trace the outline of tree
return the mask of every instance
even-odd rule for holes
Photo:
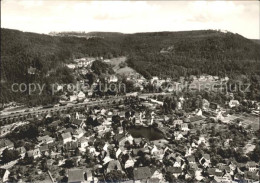
[[[126,111],[125,113],[125,117],[126,119],[130,118],[130,111]]]
[[[47,163],[47,159],[43,159],[45,160],[41,161],[41,168],[43,171],[47,171],[48,169]]]
[[[65,161],[65,165],[63,165],[67,168],[71,168],[76,166],[74,165],[76,165],[74,160],[70,159],[69,159]]]
[[[93,62],[92,67],[91,65],[91,69],[94,70],[92,71],[98,75],[100,75],[104,73],[105,73],[109,72],[107,73],[112,74],[114,73],[110,65],[107,64],[103,62],[98,60],[98,61]]]
[[[75,154],[76,156],[80,156],[81,152],[80,152],[79,148],[76,148],[75,150]]]
[[[119,182],[124,180],[125,176],[125,174],[124,174],[119,170],[113,170],[105,175],[105,181],[110,182]]]
[[[112,123],[113,121],[112,125],[113,129],[118,129],[116,128],[120,127],[121,123],[120,125],[120,116],[119,115],[115,115],[113,116],[112,117]]]
[[[86,77],[87,80],[88,78],[88,82],[90,86],[93,84],[96,79],[96,77],[94,73],[87,73],[85,77]]]
[[[258,143],[253,151],[248,154],[248,155],[252,161],[259,162],[260,160],[260,147],[259,143]]]
[[[131,146],[130,142],[127,140],[125,143],[125,148],[128,150],[130,150]]]
[[[15,160],[19,158],[19,152],[14,150],[5,149],[2,154],[2,161],[5,163],[7,163],[11,161]]]
[[[165,180],[168,182],[177,182],[177,180],[173,175],[172,173],[168,172],[166,172],[165,176]]]

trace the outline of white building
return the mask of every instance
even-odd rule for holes
[[[239,106],[239,104],[240,104],[238,100],[230,100],[229,105],[230,109],[231,108]]]
[[[74,64],[67,64],[66,66],[71,69],[75,69],[76,67],[76,65]]]
[[[85,99],[86,96],[85,95],[82,91],[80,91],[77,96],[78,101],[79,100],[81,100]]]
[[[72,141],[72,137],[70,132],[66,132],[66,133],[61,134],[63,140],[63,144],[67,144],[65,143],[70,142]]]
[[[149,81],[152,83],[159,80],[160,79],[156,76],[153,76],[151,80]]]
[[[70,98],[71,103],[72,101],[76,101],[77,100],[77,96],[75,95],[71,95]]]
[[[118,80],[117,76],[113,75],[112,74],[109,78],[109,82],[117,82]]]

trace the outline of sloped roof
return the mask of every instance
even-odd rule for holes
[[[82,128],[80,128],[76,129],[74,132],[73,130],[73,135],[78,135],[82,133],[86,133],[85,132]]]
[[[0,168],[0,177],[1,179],[4,175],[6,171],[7,171],[9,170]]]
[[[195,162],[195,160],[194,156],[190,156],[186,158],[188,159],[187,160],[190,162]]]
[[[198,169],[198,167],[196,163],[191,163],[190,166],[191,169],[196,170]]]
[[[68,182],[70,183],[70,182],[72,183],[77,182],[81,182],[85,181],[84,178],[84,173],[82,169],[69,169],[68,172]]]
[[[193,116],[189,118],[190,122],[195,122],[201,120],[205,119],[204,118],[200,116]]]
[[[12,142],[8,139],[0,139],[0,148],[2,148],[8,146],[14,146],[13,142]]]
[[[120,162],[117,160],[111,160],[113,161],[109,161],[107,169],[107,172],[109,172],[116,169],[121,171],[122,169]]]
[[[152,176],[151,171],[149,167],[138,167],[140,168],[135,168],[133,171],[135,181],[136,180],[146,179],[151,177]]]
[[[207,171],[209,175],[215,175],[216,168],[208,168]]]
[[[253,161],[250,161],[246,163],[247,166],[252,167],[256,167],[257,165],[257,163]]]
[[[27,150],[23,147],[20,147],[16,148],[17,151],[21,153],[25,153],[26,151]]]
[[[78,119],[75,119],[75,121],[74,119],[72,123],[78,125],[79,126],[84,122],[83,118],[82,120]]]
[[[124,134],[117,134],[113,137],[117,140],[120,141],[124,136]]]
[[[61,134],[61,135],[63,139],[70,138],[71,138],[71,133],[69,132],[68,132]]]
[[[257,172],[254,172],[246,171],[244,175],[246,178],[253,180],[259,180],[259,175],[257,175]]]
[[[201,156],[208,160],[210,160],[210,155],[208,154],[204,154]]]
[[[183,170],[179,167],[168,167],[167,170],[167,172],[174,173],[181,173],[182,171]]]
[[[48,145],[46,145],[39,147],[39,148],[41,152],[48,151],[49,149]]]

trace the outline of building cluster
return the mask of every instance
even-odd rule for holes
[[[223,138],[213,141],[218,137],[211,134],[230,133],[228,126],[238,124],[237,118],[232,118],[230,114],[225,114],[227,110],[220,107],[215,103],[211,103],[204,99],[203,108],[180,116],[165,114],[161,112],[161,105],[148,98],[130,97],[116,107],[98,107],[76,112],[71,112],[57,116],[47,115],[38,126],[38,135],[33,139],[23,139],[23,145],[11,141],[8,137],[0,139],[0,151],[2,162],[0,171],[1,181],[6,182],[11,180],[20,181],[36,181],[49,179],[53,182],[60,181],[70,182],[109,181],[129,181],[144,182],[151,181],[161,182],[178,180],[189,181],[200,181],[207,182],[211,181],[222,182],[227,182],[243,180],[250,181],[259,181],[258,163],[248,158],[244,161],[233,158],[226,158],[220,157],[212,152],[213,146],[224,151],[232,147],[234,139]],[[249,145],[256,147],[254,140],[255,136],[253,129],[246,129],[241,125],[241,131],[251,137],[244,145],[246,148],[241,152],[243,156],[247,156]],[[150,132],[131,133],[131,128],[138,129],[150,129]],[[14,153],[17,158],[5,163],[7,157]],[[136,107],[129,110],[127,100]],[[25,176],[27,171],[32,171],[30,179]],[[34,164],[33,172],[28,164]],[[232,101],[230,107],[238,103]],[[146,136],[142,133],[154,133]],[[157,132],[161,135],[156,140]]]
[[[126,75],[126,81],[131,81],[135,89],[132,93],[126,93],[125,98],[112,107],[98,106],[92,108],[69,110],[60,114],[49,114],[43,117],[39,116],[25,121],[0,127],[0,182],[11,182],[15,181],[26,182],[42,181],[49,182],[88,182],[92,181],[151,182],[173,182],[177,180],[190,182],[194,181],[207,182],[228,182],[244,180],[250,182],[259,181],[259,160],[252,158],[252,154],[256,152],[259,147],[255,125],[259,124],[256,116],[259,115],[260,105],[255,101],[236,101],[230,92],[225,107],[205,99],[201,99],[202,106],[191,112],[184,111],[185,102],[190,98],[176,95],[176,107],[173,113],[165,113],[166,93],[171,95],[177,85],[187,81],[195,83],[212,81],[213,82],[228,81],[228,77],[222,78],[207,75],[193,76],[186,78],[181,77],[178,81],[171,78],[161,78],[154,76],[149,80],[136,73]],[[56,91],[62,91],[60,105],[74,104],[74,102],[87,102],[95,99],[91,90],[84,91],[80,90],[73,92],[64,92],[63,86],[57,86]],[[109,61],[102,58],[82,58],[67,66],[78,76],[80,83],[90,83],[84,76],[88,73],[92,73],[91,66],[95,60]],[[232,110],[240,107],[242,102],[250,103],[250,114],[233,114]],[[117,83],[121,79],[116,75],[107,75],[103,79],[108,83]],[[148,86],[155,86],[155,88],[163,88],[167,84],[171,84],[158,94],[148,92]],[[92,87],[98,85],[100,78],[93,78]],[[26,130],[34,135],[23,134]]]

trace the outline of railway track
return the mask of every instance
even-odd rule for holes
[[[119,97],[117,98],[110,99],[99,101],[95,101],[82,103],[72,104],[64,106],[60,106],[48,108],[42,108],[32,111],[22,112],[14,113],[16,114],[2,115],[0,117],[0,122],[3,121],[12,119],[17,118],[23,117],[32,116],[49,113],[56,112],[60,111],[61,112],[65,111],[69,109],[77,109],[94,106],[101,105],[101,106],[108,105],[113,105],[114,100],[116,102],[117,102],[124,98],[123,97]]]

